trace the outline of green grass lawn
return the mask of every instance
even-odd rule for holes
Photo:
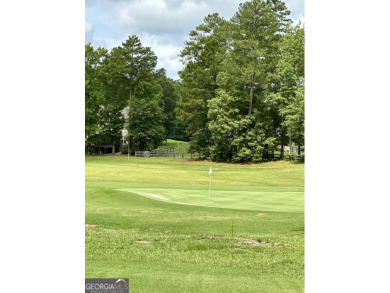
[[[189,146],[189,142],[180,141],[169,139],[168,139],[166,144],[164,144],[158,147],[157,149],[160,149],[169,147],[173,147],[181,149],[182,148],[188,148]]]
[[[131,158],[129,163],[126,156],[104,156],[100,157],[86,157],[86,251],[86,278],[130,278],[130,292],[304,292],[304,165],[284,161],[259,164],[239,165],[175,159],[145,158]],[[213,166],[211,199],[209,199],[209,167]]]

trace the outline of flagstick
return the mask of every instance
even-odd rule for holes
[[[209,199],[210,199],[211,185],[211,175],[210,173],[210,178],[209,191]]]
[[[211,186],[211,181],[212,167],[210,167],[209,175],[210,177],[209,192],[209,198],[210,200]]]

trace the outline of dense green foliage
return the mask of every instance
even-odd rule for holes
[[[85,215],[85,278],[113,278],[119,276],[129,278],[132,292],[304,292],[304,165],[283,161],[246,165],[167,159],[130,158],[130,164],[125,156],[108,156],[104,157],[87,157],[85,163],[86,210]],[[213,166],[211,199],[208,198],[209,166]],[[157,198],[152,195],[163,196],[166,200]]]
[[[157,147],[162,143],[164,136],[163,117],[163,113],[159,103],[163,94],[162,88],[157,80],[146,82],[139,82],[135,89],[135,95],[133,99],[130,103],[129,120],[129,133],[130,141],[133,150],[149,150]]]
[[[104,142],[119,143],[120,137],[119,132],[125,122],[120,111],[127,106],[128,118],[126,125],[129,150],[151,150],[167,139],[190,141],[190,151],[200,153],[203,158],[228,162],[260,162],[276,151],[284,157],[284,146],[294,143],[297,147],[299,155],[304,144],[304,26],[300,23],[294,26],[288,17],[290,13],[281,0],[252,0],[240,4],[236,13],[228,22],[216,13],[207,15],[202,23],[189,33],[189,38],[179,56],[184,68],[179,73],[181,80],[175,81],[167,77],[164,69],[156,69],[157,59],[151,48],[143,46],[137,36],[131,36],[123,43],[109,52],[101,48],[94,50],[90,45],[86,45],[86,147],[98,147]]]
[[[120,131],[123,127],[124,122],[124,118],[121,112],[125,104],[121,98],[119,88],[111,82],[107,67],[109,55],[107,51],[103,48],[94,49],[89,43],[85,47],[85,129],[86,151],[91,152],[96,152],[102,144],[113,145],[119,144],[120,136]]]
[[[204,23],[196,27],[196,29],[190,32],[190,38],[180,55],[182,62],[187,66],[179,73],[183,83],[182,95],[178,111],[181,119],[189,122],[187,129],[187,133],[191,138],[191,150],[200,152],[207,156],[209,154],[208,147],[210,146],[211,132],[208,126],[208,101],[215,97],[217,87],[217,77],[220,72],[225,49],[225,40],[218,34],[218,30],[225,21],[215,13],[206,17]]]
[[[86,152],[96,152],[102,144],[120,146],[121,130],[127,129],[128,151],[147,150],[155,148],[168,138],[178,138],[186,141],[185,129],[188,123],[177,120],[175,109],[179,99],[180,83],[167,77],[164,69],[156,70],[157,58],[149,47],[143,47],[137,36],[130,36],[121,46],[113,48],[110,52],[102,48],[94,49],[89,43],[85,47],[86,78],[85,95],[85,122]],[[123,112],[129,117],[126,122]]]
[[[184,68],[180,73],[183,83],[183,95],[179,110],[181,114],[180,118],[191,122],[187,130],[191,138],[191,147],[210,156],[214,160],[243,162],[260,161],[263,157],[279,148],[283,156],[284,145],[290,139],[300,146],[304,141],[304,29],[301,24],[293,27],[287,17],[289,13],[284,3],[278,0],[273,1],[253,0],[241,4],[230,21],[225,21],[216,14],[207,16],[202,24],[190,33],[190,39],[183,50],[181,55]]]

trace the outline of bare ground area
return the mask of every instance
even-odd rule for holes
[[[208,234],[209,235],[203,236],[198,240],[203,240],[222,239],[232,239],[237,240],[241,243],[244,243],[249,244],[255,246],[265,246],[269,247],[278,246],[287,246],[291,244],[285,243],[273,243],[261,241],[256,240],[252,239],[237,237],[236,237],[216,236]]]

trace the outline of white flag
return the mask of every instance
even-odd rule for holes
[[[209,174],[210,176],[212,172],[212,167],[210,167]]]

